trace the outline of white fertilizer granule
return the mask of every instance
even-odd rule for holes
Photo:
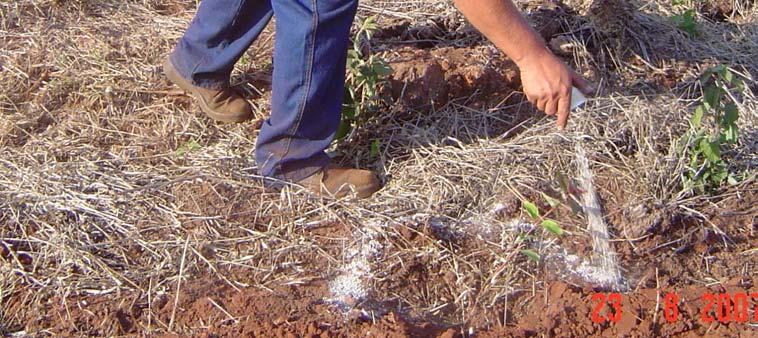
[[[377,257],[381,252],[382,246],[380,242],[376,240],[377,233],[370,225],[365,228],[356,230],[353,234],[356,239],[355,245],[345,252],[345,261],[350,262],[341,269],[341,274],[334,279],[329,285],[332,296],[331,300],[345,306],[351,306],[358,302],[368,298],[369,291],[366,285],[366,281],[374,276],[371,267],[371,260]]]

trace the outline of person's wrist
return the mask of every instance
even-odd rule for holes
[[[525,49],[523,53],[517,58],[513,60],[522,71],[524,68],[528,68],[529,64],[533,64],[535,61],[544,59],[546,57],[550,57],[552,54],[547,48],[546,46],[540,44],[536,44]]]

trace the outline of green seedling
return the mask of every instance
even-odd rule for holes
[[[696,20],[696,11],[693,9],[689,9],[682,14],[671,17],[672,22],[676,25],[676,27],[686,33],[691,37],[699,36],[699,29],[698,24]]]
[[[529,201],[523,201],[522,205],[524,209],[527,213],[534,221],[539,222],[542,227],[548,231],[554,234],[559,236],[563,234],[563,230],[559,225],[557,221],[550,219],[542,217],[538,208],[535,204]]]
[[[547,218],[541,215],[540,211],[536,204],[525,199],[522,203],[522,208],[531,219],[540,224],[541,227],[547,231],[557,236],[563,235],[564,231],[556,220]],[[581,208],[574,198],[577,198],[572,194],[568,192],[576,185],[571,181],[562,176],[561,177],[565,179],[559,179],[562,187],[565,185],[564,192],[566,203],[576,212],[581,211]],[[541,193],[542,198],[546,201],[551,208],[555,208],[561,205],[561,201],[544,193]],[[521,253],[534,260],[539,261],[539,255],[533,251],[529,250],[521,250]],[[576,191],[572,192],[578,195],[582,191],[574,187]]]
[[[201,146],[196,139],[193,138],[188,141],[183,145],[178,148],[175,152],[176,156],[181,157],[188,153],[195,151],[201,148]]]
[[[533,203],[529,201],[523,201],[522,204],[524,211],[534,220],[540,222],[540,225],[547,231],[559,236],[563,234],[563,230],[559,225],[557,221],[541,217],[538,207]],[[527,257],[532,260],[536,262],[540,262],[540,255],[532,250],[528,249],[523,249],[519,251]],[[521,238],[523,239],[527,237],[526,236]]]
[[[345,90],[342,108],[342,119],[334,140],[340,140],[346,137],[369,115],[377,110],[380,102],[379,89],[391,73],[391,69],[386,61],[380,57],[371,53],[369,42],[377,26],[373,16],[366,19],[360,26],[356,36],[353,40],[352,48],[348,51],[347,60],[347,71],[345,85]]]
[[[737,123],[739,116],[739,111],[733,91],[741,92],[744,88],[743,81],[724,65],[708,68],[702,75],[700,81],[703,93],[690,121],[691,125],[690,131],[684,136],[685,150],[690,156],[690,162],[684,178],[686,186],[693,187],[702,192],[717,188],[725,181],[731,184],[737,184],[737,179],[728,169],[728,165],[722,155],[724,149],[737,143],[739,139],[739,127]],[[706,127],[705,120],[707,116],[711,116],[712,125]]]

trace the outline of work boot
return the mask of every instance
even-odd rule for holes
[[[357,197],[363,199],[367,198],[380,189],[381,185],[378,179],[371,171],[365,170],[342,168],[328,166],[323,169],[297,183],[321,196],[327,196],[339,198],[347,195],[352,191],[356,192]]]
[[[233,123],[241,122],[253,118],[253,111],[251,105],[235,91],[231,88],[225,88],[221,90],[216,90],[195,86],[181,76],[168,57],[164,63],[164,71],[169,80],[181,88],[195,97],[200,106],[202,111],[212,119],[217,121]]]

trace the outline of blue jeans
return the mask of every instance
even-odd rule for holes
[[[292,181],[298,181],[313,174],[329,163],[330,159],[324,151],[332,141],[339,124],[344,87],[346,58],[350,28],[357,9],[358,0],[202,0],[195,17],[169,58],[180,74],[195,85],[207,88],[220,89],[229,86],[229,77],[234,65],[261,32],[274,14],[276,18],[276,35],[274,51],[271,108],[270,118],[263,123],[256,145],[255,155],[261,175]]]

